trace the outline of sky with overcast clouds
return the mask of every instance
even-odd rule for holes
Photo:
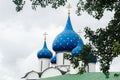
[[[54,39],[64,28],[66,24],[67,16],[67,9],[64,7],[59,8],[56,10],[49,7],[45,8],[46,9],[41,8],[37,8],[37,10],[35,11],[31,9],[30,3],[29,3],[23,7],[25,8],[20,12],[16,12],[15,10],[15,6],[12,2],[11,0],[0,0],[0,73],[0,80],[19,80],[25,73],[29,71],[34,70],[38,71],[39,69],[38,64],[38,60],[36,56],[37,52],[42,48],[43,44],[43,40],[44,38],[43,33],[46,32],[48,33],[47,38],[47,45],[50,50],[54,53],[51,46]],[[113,16],[113,13],[109,12],[105,12],[104,16],[101,20],[97,20],[90,16],[86,13],[82,13],[82,15],[81,16],[77,16],[75,13],[75,2],[70,2],[72,6],[71,13],[71,19],[74,30],[77,32],[80,30],[83,32],[80,34],[85,44],[88,41],[83,38],[84,32],[84,27],[88,26],[94,30],[98,28],[103,27],[104,28]],[[112,62],[111,71],[120,71],[120,66],[119,68],[120,63],[119,62],[120,58],[118,57]],[[98,68],[97,66],[97,69],[99,72]]]

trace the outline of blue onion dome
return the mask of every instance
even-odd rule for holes
[[[56,64],[56,55],[51,58],[51,62],[52,64]]]
[[[71,50],[73,49],[77,46],[77,42],[80,41],[81,43],[81,45],[83,45],[83,41],[82,40],[77,33],[73,30],[70,18],[70,16],[68,16],[68,17],[65,29],[57,36],[53,42],[52,47],[54,51],[59,52],[65,51],[69,52],[73,51]]]
[[[89,63],[96,63],[97,61],[97,57],[91,53],[89,56],[90,58]]]
[[[44,45],[42,49],[37,53],[37,57],[40,58],[49,58],[49,60],[52,56],[52,55],[51,51],[47,48],[46,41],[44,41]]]
[[[73,49],[71,53],[72,53],[72,55],[76,56],[77,55],[81,52],[83,45],[80,40],[79,42],[78,40],[78,42],[77,46]]]

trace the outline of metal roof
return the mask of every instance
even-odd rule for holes
[[[115,76],[115,72],[112,72],[110,74],[110,78],[108,79],[106,79],[104,74],[100,72],[94,72],[90,73],[85,73],[81,75],[79,74],[68,74],[60,76],[52,77],[51,78],[39,79],[40,80],[120,80],[120,72],[116,72],[118,75],[119,76]]]

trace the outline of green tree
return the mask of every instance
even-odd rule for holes
[[[113,45],[114,40],[116,42],[120,42],[120,38],[119,40],[120,34],[120,25],[117,25],[113,23],[113,24],[111,23],[115,20],[112,20],[109,25],[105,28],[104,29],[100,28],[95,31],[93,31],[89,28],[87,28],[89,27],[85,28],[85,33],[86,33],[85,37],[90,39],[88,40],[91,41],[91,45],[92,45],[96,48],[95,52],[97,52],[96,55],[97,56],[99,57],[99,61],[101,65],[101,72],[102,70],[104,74],[109,77],[109,73],[110,65],[112,61],[116,56],[117,58],[119,54],[120,56],[120,52],[117,52],[113,49],[115,49],[115,45]]]
[[[36,10],[37,7],[40,6],[43,8],[48,7],[46,6],[51,6],[51,7],[56,9],[61,6],[65,6],[65,5],[67,1],[68,0],[29,0],[31,1],[31,5],[33,10]],[[27,0],[13,0],[13,1],[16,6],[16,11],[18,11],[18,12],[22,10],[24,5],[25,5],[26,1]]]
[[[87,71],[84,69],[87,67],[89,62],[96,62],[97,61],[97,57],[93,54],[93,49],[90,44],[86,44],[85,46],[84,44],[82,51],[77,55],[65,54],[65,59],[71,60],[70,61],[73,66],[73,68],[79,68],[79,72],[78,73],[82,74]],[[79,66],[79,62],[82,61],[81,67]]]
[[[77,9],[76,11],[77,15],[81,15],[80,14],[81,11],[85,11],[89,13],[87,14],[89,14],[96,18],[96,19],[100,19],[102,17],[105,10],[108,11],[115,11],[115,13],[119,11],[120,11],[120,0],[78,0],[78,3],[76,5]],[[65,6],[65,5],[68,0],[29,0],[31,1],[31,5],[33,9],[36,9],[38,5],[39,6],[40,6],[44,8],[47,6],[51,6],[51,7],[56,9],[61,6]],[[26,0],[13,0],[13,1],[16,6],[16,10],[18,11],[22,10],[22,9],[25,4]]]
[[[115,52],[119,52],[120,54],[120,43],[116,42],[113,42],[114,46],[115,46],[114,50]]]

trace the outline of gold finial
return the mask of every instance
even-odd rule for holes
[[[46,42],[46,35],[48,35],[46,32],[42,35],[44,35],[44,39]]]
[[[68,15],[70,15],[70,9],[71,7],[70,2],[67,7],[68,9]]]
[[[78,32],[79,37],[81,33],[82,33],[80,29]]]

